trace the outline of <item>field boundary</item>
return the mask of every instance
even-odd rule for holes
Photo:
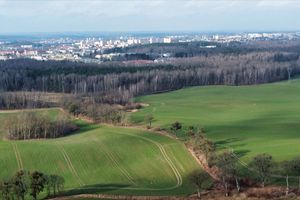
[[[59,149],[63,156],[68,166],[70,171],[77,180],[80,186],[84,186],[84,185],[83,181],[82,181],[73,165],[71,160],[67,153],[63,147],[64,146],[59,146]]]
[[[23,170],[23,164],[20,153],[19,151],[16,143],[12,143],[13,150],[14,152],[18,167],[19,170]]]

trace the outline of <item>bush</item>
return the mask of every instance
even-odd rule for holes
[[[72,98],[65,99],[62,103],[62,107],[70,113],[77,117],[80,116],[86,117],[93,121],[97,123],[103,123],[122,124],[122,125],[126,124],[126,119],[125,112],[116,105],[114,105],[98,103],[92,98],[82,97],[74,97]]]

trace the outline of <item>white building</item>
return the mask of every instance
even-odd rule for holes
[[[173,40],[169,37],[163,39],[163,43],[171,43],[172,41]]]

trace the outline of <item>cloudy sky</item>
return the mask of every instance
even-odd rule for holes
[[[300,0],[0,0],[0,33],[39,32],[61,32],[112,31],[245,31],[300,30]]]

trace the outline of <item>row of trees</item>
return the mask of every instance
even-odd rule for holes
[[[5,129],[7,133],[7,137],[10,139],[15,140],[38,139],[45,138],[55,138],[64,136],[78,129],[78,127],[74,124],[64,115],[60,114],[54,120],[48,115],[38,114],[37,112],[26,111],[10,116],[5,122]]]
[[[13,109],[34,108],[43,108],[57,106],[57,101],[58,101],[60,97],[59,98],[57,94],[53,94],[38,92],[4,92],[0,93],[0,109],[4,109],[6,110]]]
[[[4,181],[0,181],[0,190],[1,196],[3,200],[14,200],[12,199],[24,200],[27,195],[31,196],[33,199],[37,199],[39,194],[46,191],[48,196],[52,195],[54,196],[58,193],[62,192],[64,187],[64,178],[60,176],[56,175],[48,175],[38,171],[31,172],[22,170],[17,172],[14,176],[9,179]]]

